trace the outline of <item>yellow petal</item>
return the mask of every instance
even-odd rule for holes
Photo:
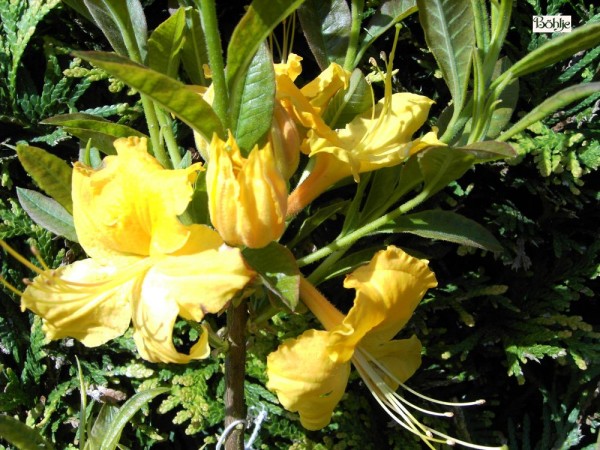
[[[177,305],[179,315],[190,320],[201,321],[206,314],[220,312],[227,306],[229,302],[254,276],[254,272],[247,268],[242,257],[239,249],[224,246],[218,249],[211,249],[195,254],[179,256],[168,256],[163,258],[150,269],[145,277],[142,294],[152,296],[158,301],[166,301]]]
[[[343,323],[348,330],[353,330],[352,339],[362,339],[361,345],[371,346],[390,340],[403,328],[412,315],[416,307],[428,289],[436,286],[437,282],[433,273],[428,267],[428,261],[412,257],[400,249],[390,245],[386,250],[378,251],[368,265],[362,266],[349,275],[344,282],[344,287],[356,289],[356,295],[354,303]]]
[[[225,143],[215,136],[211,145],[211,160],[207,173],[207,187],[209,198],[209,210],[212,224],[227,243],[239,246],[243,245],[254,248],[264,247],[272,241],[279,239],[285,229],[285,218],[287,207],[287,186],[276,166],[273,153],[268,143],[262,150],[255,146],[246,160],[239,157],[239,150],[232,137]]]
[[[177,218],[186,208],[193,193],[192,183],[200,166],[194,165],[184,170],[165,170],[146,150],[146,140],[132,137],[114,141],[118,155],[105,157],[102,169],[94,170],[77,163],[73,175],[73,203],[75,225],[80,243],[92,258],[107,262],[116,255],[148,256],[154,254],[168,254],[181,248],[188,238],[188,232]]]
[[[143,281],[136,283],[135,293],[133,297],[133,312],[134,340],[142,358],[152,362],[179,363],[187,363],[193,359],[202,359],[208,357],[210,350],[208,343],[208,333],[202,333],[199,339],[190,350],[189,354],[180,353],[175,348],[172,341],[173,329],[179,313],[179,308],[176,300],[166,295],[161,291],[156,289],[156,284],[151,282],[152,277],[147,277]]]
[[[320,134],[316,131],[308,132],[307,140],[303,145],[304,152],[310,151],[310,157],[323,152],[332,154],[341,161],[349,165],[355,178],[361,173],[399,164],[426,145],[416,146],[411,140],[414,133],[424,124],[433,101],[424,96],[407,93],[397,93],[381,100],[374,109],[366,112],[356,117],[343,129],[338,131],[335,140]],[[429,133],[426,139],[420,143],[431,145],[444,145]]]
[[[332,97],[339,91],[348,87],[351,73],[344,69],[339,65],[335,63],[331,63],[328,68],[323,71],[319,76],[304,86],[301,90],[302,95],[309,99],[311,105],[318,113],[322,113],[329,103]]]
[[[36,277],[23,293],[21,305],[42,317],[44,330],[49,339],[59,339],[65,337],[74,337],[89,347],[95,347],[123,334],[131,321],[131,312],[130,299],[135,278],[143,274],[146,267],[144,261],[139,261],[124,272],[115,266],[101,266],[89,258],[58,269],[44,272]]]
[[[331,334],[325,331],[309,330],[296,339],[286,341],[274,352],[267,357],[267,373],[269,380],[266,387],[275,392],[284,408],[290,411],[299,413],[302,425],[309,430],[317,430],[326,426],[330,421],[332,412],[342,397],[347,384],[350,368],[350,362],[333,361],[329,356],[331,341]]]
[[[410,339],[395,340],[379,343],[376,345],[371,345],[362,342],[359,346],[369,352],[370,356],[384,366],[388,371],[392,373],[395,379],[403,383],[414,374],[421,364],[421,351],[422,347],[418,338],[413,335]],[[388,385],[395,391],[398,387],[397,383],[393,381],[388,377],[384,376]]]
[[[284,76],[287,77],[293,81],[299,76],[302,70],[301,63],[303,58],[293,53],[290,53],[287,58],[287,62],[283,63],[274,64],[274,68],[276,77],[280,77]]]

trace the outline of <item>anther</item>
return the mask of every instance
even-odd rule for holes
[[[453,417],[454,415],[454,413],[452,412],[446,412],[445,411],[444,416],[449,417]]]
[[[456,442],[455,441],[451,439],[447,439],[446,442],[447,445],[451,446],[455,446],[456,444]]]

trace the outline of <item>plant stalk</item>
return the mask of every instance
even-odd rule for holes
[[[246,357],[246,341],[245,332],[248,315],[245,301],[236,306],[232,303],[227,312],[227,328],[229,348],[225,361],[225,428],[236,421],[246,421],[246,407],[244,393],[245,367]],[[229,433],[225,441],[225,450],[244,450],[244,426],[240,424]]]

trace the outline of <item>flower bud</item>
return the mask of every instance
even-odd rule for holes
[[[260,149],[255,145],[247,159],[242,158],[239,148],[231,133],[227,141],[223,141],[215,135],[210,146],[210,160],[206,176],[209,201],[209,210],[211,221],[225,242],[231,245],[261,248],[280,238],[284,230],[287,205],[287,189],[286,184],[277,167],[270,144]]]
[[[272,147],[276,164],[281,174],[287,180],[294,174],[299,164],[300,146],[300,136],[294,120],[278,102],[275,102],[274,112],[271,130],[269,134],[269,141]]]

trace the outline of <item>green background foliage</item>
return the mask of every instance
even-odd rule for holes
[[[357,264],[362,253],[392,243],[430,260],[440,285],[420,305],[404,334],[418,334],[425,348],[424,364],[408,384],[432,398],[464,400],[486,399],[485,405],[455,411],[453,419],[423,418],[425,423],[463,439],[490,445],[506,441],[511,449],[593,449],[598,439],[600,424],[598,385],[600,381],[600,309],[594,294],[600,291],[599,189],[600,133],[598,122],[600,93],[569,105],[511,138],[519,156],[511,160],[477,166],[426,203],[427,208],[454,211],[485,226],[505,251],[495,253],[404,232],[373,235],[356,246],[354,260],[341,260],[339,266]],[[113,404],[143,389],[166,386],[172,389],[143,407],[125,431],[121,443],[130,448],[179,449],[213,447],[222,431],[223,409],[222,357],[181,366],[148,363],[138,358],[129,334],[97,349],[88,349],[71,339],[46,344],[38,317],[20,311],[17,297],[5,289],[0,292],[0,411],[37,429],[58,448],[77,448],[80,390],[75,355],[80,361],[90,400],[85,415],[95,418],[102,404]],[[16,156],[16,143],[41,146],[66,161],[77,160],[79,144],[64,131],[40,122],[58,114],[83,113],[142,130],[138,98],[100,69],[92,68],[70,54],[74,50],[110,50],[101,33],[59,1],[32,2],[0,0],[2,23],[0,31],[0,237],[27,256],[33,244],[50,267],[82,257],[79,246],[52,234],[33,223],[17,201],[16,188],[39,189],[21,168]],[[352,377],[346,394],[325,432],[306,432],[295,415],[283,410],[272,393],[265,389],[265,358],[283,338],[294,337],[313,323],[309,314],[282,315],[264,323],[257,314],[269,300],[266,291],[263,300],[255,300],[247,367],[246,397],[252,414],[267,413],[253,448],[276,449],[420,449],[420,442],[389,421],[357,377]],[[430,117],[438,117],[451,98],[414,14],[404,21],[395,63],[400,69],[394,78],[394,90],[421,93],[437,100]],[[521,79],[513,122],[567,85],[599,81],[600,49],[594,48]],[[550,36],[531,33],[532,14],[570,14],[575,25],[600,22],[600,10],[582,1],[516,2],[504,52],[513,62],[542,45]],[[330,241],[342,224],[339,218],[293,242],[295,249],[309,249]],[[341,291],[339,277],[325,281],[319,288],[342,309],[347,309],[352,294]],[[2,277],[21,288],[26,272],[4,254],[0,263]],[[150,30],[169,16],[164,2],[145,1]],[[219,10],[225,37],[232,35],[229,27],[243,16],[243,9],[230,5]],[[317,200],[335,217],[343,186]],[[377,59],[381,50],[389,51],[392,30],[365,51]],[[192,148],[192,135],[175,121],[171,126],[179,141]],[[298,35],[294,50],[308,53],[308,44]],[[457,82],[451,95],[462,102],[464,86]],[[307,62],[303,76],[309,80],[319,69]],[[180,323],[178,335],[194,337],[195,331]],[[222,327],[222,318],[210,318],[213,330]],[[366,14],[372,14],[379,2],[367,2]],[[182,74],[183,82],[199,77]]]

